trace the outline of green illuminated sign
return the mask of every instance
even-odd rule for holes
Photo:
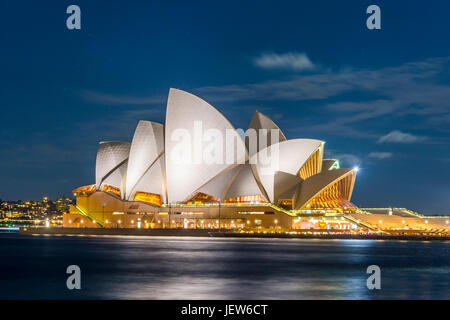
[[[340,169],[340,167],[339,160],[335,160],[335,162],[331,165],[329,169],[330,171],[336,169]]]

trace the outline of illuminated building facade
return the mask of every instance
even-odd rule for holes
[[[184,91],[171,89],[168,98],[165,125],[149,121],[140,121],[130,142],[101,142],[97,151],[95,184],[75,188],[76,203],[64,217],[64,227],[179,228],[211,228],[244,229],[248,228],[303,229],[355,229],[365,225],[348,215],[359,210],[351,201],[357,169],[340,168],[338,160],[323,159],[325,142],[313,139],[288,139],[273,121],[259,112],[255,113],[245,134],[240,134],[219,111],[202,99]]]

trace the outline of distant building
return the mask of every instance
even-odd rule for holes
[[[68,213],[69,211],[70,204],[72,203],[72,199],[65,197],[59,197],[55,202],[55,204],[56,212],[61,213]]]

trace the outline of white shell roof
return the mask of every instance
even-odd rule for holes
[[[154,162],[164,153],[164,126],[161,124],[153,122],[140,120],[134,134],[130,150],[126,180],[126,198],[131,201],[135,191],[150,192],[160,194],[162,188],[159,188],[159,192],[155,192],[147,190],[138,190],[136,184],[140,182],[145,174],[150,171],[150,167],[155,164],[156,166],[151,171],[155,173],[154,184],[158,185],[162,185],[163,174],[161,165]],[[148,183],[144,183],[139,187],[148,186]],[[153,190],[156,188],[150,188]]]
[[[279,141],[255,153],[249,158],[245,143],[228,120],[215,108],[203,100],[182,90],[170,89],[167,105],[165,128],[162,124],[148,121],[140,121],[135,131],[132,142],[104,142],[99,145],[96,162],[96,185],[98,190],[105,184],[119,188],[123,199],[132,200],[137,191],[161,194],[163,203],[178,203],[186,201],[197,192],[208,194],[223,201],[229,198],[260,194],[269,202],[275,203],[279,200],[292,197],[295,208],[299,208],[331,183],[335,183],[349,173],[350,169],[328,170],[333,160],[324,160],[322,172],[303,180],[297,176],[300,169],[317,150],[323,147],[324,141],[312,139],[298,139],[288,140],[275,123],[263,114],[256,111],[248,128],[269,130],[265,136],[270,144],[270,129],[279,130]],[[204,154],[218,156],[212,164],[205,159]],[[211,131],[217,133],[221,140],[214,140],[217,136],[204,136]],[[233,139],[234,149],[229,149],[227,137]],[[222,145],[219,149],[210,148],[217,145]],[[179,150],[187,151],[180,156]]]
[[[298,172],[303,165],[316,150],[321,147],[324,142],[319,140],[311,139],[292,139],[275,144],[257,153],[250,158],[250,162],[252,165],[252,169],[255,175],[256,179],[260,181],[264,188],[270,202],[274,202],[274,176],[277,171],[288,173],[292,175],[297,175]]]
[[[218,199],[222,201],[225,199],[225,195],[227,191],[236,177],[238,173],[243,169],[243,165],[239,165],[228,169],[224,172],[215,177],[214,179],[203,186],[199,189],[197,191],[213,196]]]
[[[167,106],[165,140],[166,170],[168,201],[172,203],[185,201],[197,190],[222,172],[239,163],[245,163],[247,156],[245,145],[242,139],[231,124],[219,111],[203,100],[187,92],[176,89],[170,89]],[[211,129],[220,133],[222,137],[231,136],[234,140],[235,150],[231,151],[225,147],[226,144],[224,140],[221,161],[216,161],[212,163],[206,163],[202,152],[213,144],[198,137],[199,127],[201,127],[200,135]],[[188,141],[178,139],[188,136]],[[233,158],[233,162],[227,160],[227,156]]]
[[[302,179],[296,175],[291,174],[279,171],[277,171],[274,176],[274,203],[277,204],[280,199],[291,199],[294,195],[296,189],[298,185],[302,183]]]
[[[163,203],[166,203],[166,192],[164,172],[164,164],[165,166],[164,154],[153,163],[153,164],[142,176],[131,190],[128,190],[128,200],[133,200],[136,192],[145,192],[150,193],[159,194]]]
[[[253,116],[251,120],[249,125],[249,129],[256,129],[256,137],[257,145],[252,147],[249,146],[249,142],[250,140],[248,136],[246,139],[246,145],[249,152],[250,157],[255,153],[254,150],[257,152],[266,147],[270,146],[272,143],[272,130],[278,130],[278,141],[275,143],[281,142],[287,140],[284,134],[280,128],[268,117],[261,113],[256,111]],[[266,141],[263,141],[262,145],[265,147],[261,148],[260,143],[260,138],[264,136]],[[260,129],[266,129],[264,130]]]
[[[106,183],[122,189],[122,180],[125,173],[124,167],[128,158],[131,144],[128,142],[102,142],[99,146],[96,159],[96,185],[98,190],[103,183]]]
[[[256,181],[250,166],[249,164],[244,164],[240,171],[232,183],[224,199],[226,199],[240,196],[257,195],[262,195],[265,199],[264,193],[260,189]]]

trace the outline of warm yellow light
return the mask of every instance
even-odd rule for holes
[[[250,221],[248,219],[247,224],[250,224]]]
[[[447,219],[446,224],[449,224],[449,220],[448,221]]]
[[[425,223],[428,224],[428,220],[425,220]]]
[[[276,219],[274,221],[276,225],[278,222],[278,220]]]
[[[93,220],[93,223],[96,223],[96,220]]]
[[[134,220],[131,220],[131,223],[134,224]]]
[[[84,220],[79,221],[82,223],[84,223]]]
[[[406,223],[404,222],[406,221],[402,220],[402,224]]]
[[[233,225],[234,221],[234,220],[232,220],[231,222]]]
[[[72,220],[67,221],[70,223],[72,223]]]
[[[161,223],[160,219],[159,221],[158,219],[158,223]]]
[[[382,220],[377,221],[381,224],[382,224]]]
[[[108,223],[108,220],[106,220],[105,223]]]
[[[216,223],[219,223],[218,219],[217,221],[216,219]]]
[[[121,222],[121,220],[118,220],[119,225]]]

